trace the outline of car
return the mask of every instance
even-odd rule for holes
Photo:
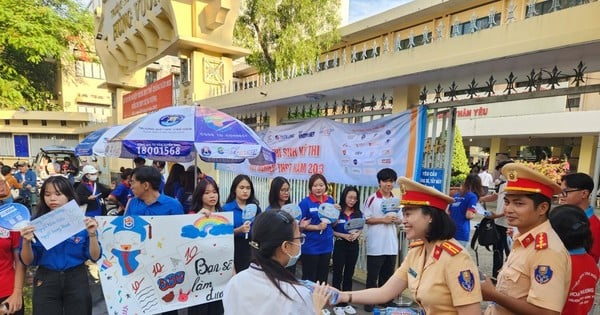
[[[79,183],[81,179],[81,173],[82,163],[78,156],[75,155],[75,147],[52,145],[41,148],[39,153],[36,156],[32,165],[34,171],[38,179],[38,185],[50,176],[57,173],[56,167],[60,168],[58,174],[64,163],[65,158],[69,158],[72,164],[77,170],[74,179],[75,183]],[[54,166],[54,168],[48,165],[50,161]]]

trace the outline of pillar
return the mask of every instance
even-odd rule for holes
[[[489,170],[491,174],[492,172],[499,161],[498,162],[497,154],[500,153],[507,153],[509,149],[507,144],[507,140],[502,138],[496,137],[495,137],[491,139],[490,147],[489,166]]]
[[[596,154],[596,150],[598,143],[598,137],[593,135],[585,135],[581,137],[581,145],[579,151],[579,159],[577,169],[578,172],[582,172],[588,174],[593,174]]]
[[[393,102],[392,113],[398,113],[407,110],[419,104],[419,86],[400,86],[393,89]]]
[[[281,125],[281,121],[287,119],[287,115],[288,107],[284,106],[273,106],[268,109],[269,119],[269,127],[273,127]]]

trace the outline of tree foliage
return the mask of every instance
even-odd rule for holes
[[[246,60],[249,64],[254,66],[262,73],[274,73],[282,68],[287,71],[288,67],[313,64],[320,53],[327,50],[341,38],[337,31],[340,21],[338,10],[340,5],[339,0],[247,0],[242,2],[242,11],[235,25],[235,39],[237,45],[250,49],[251,53]]]
[[[454,139],[451,166],[452,167],[451,176],[451,186],[457,186],[463,183],[470,171],[470,168],[468,162],[468,160],[460,131],[457,126],[454,131]]]
[[[69,48],[80,43],[93,32],[93,20],[90,12],[85,11],[73,0],[0,0],[0,109],[15,109],[22,106],[31,110],[50,110],[55,109],[53,104],[47,101],[53,98],[56,75],[61,60],[72,58]]]

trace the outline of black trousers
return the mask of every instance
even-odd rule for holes
[[[499,271],[502,267],[504,262],[504,253],[507,257],[510,252],[507,241],[507,228],[499,225],[496,225],[497,230],[500,237],[497,243],[493,247],[493,262],[492,277],[497,278]]]
[[[329,267],[329,262],[331,257],[331,253],[324,254],[314,255],[302,254],[300,258],[302,262],[302,280],[309,280],[314,282],[318,281],[323,282],[327,282]]]
[[[215,301],[203,304],[193,306],[189,308],[188,309],[188,315],[220,315],[224,314],[224,311],[223,304],[221,300],[217,301]]]
[[[234,237],[234,266],[237,273],[238,273],[248,268],[250,264],[251,253],[249,243],[249,239],[245,239],[244,237]]]
[[[92,305],[90,289],[88,279],[88,272],[84,263],[79,266],[65,271],[57,271],[48,269],[43,267],[39,267],[33,279],[33,295],[32,299],[33,309],[33,315],[92,315]]]
[[[352,291],[353,276],[359,252],[359,246],[358,242],[351,242],[344,240],[336,240],[334,244],[333,259],[332,286],[342,291]]]
[[[397,255],[381,255],[379,256],[367,256],[367,271],[366,288],[374,288],[383,286],[392,275],[394,272],[396,261]]]

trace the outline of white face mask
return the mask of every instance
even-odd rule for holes
[[[287,253],[285,254],[287,255],[291,258],[290,259],[288,262],[285,267],[290,267],[296,264],[298,260],[301,255],[301,245],[297,254],[293,256]],[[292,244],[298,245],[300,244],[293,243]]]
[[[87,177],[89,181],[95,182],[97,180],[98,176],[97,174],[94,175],[88,174]]]

